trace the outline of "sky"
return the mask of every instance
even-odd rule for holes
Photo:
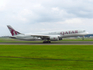
[[[79,29],[79,30],[83,29],[89,32],[89,33],[93,33],[93,0],[0,0],[0,32],[1,30],[0,36],[4,36],[11,35],[8,29],[7,30],[7,25],[11,25],[14,29],[22,33],[29,33],[38,32],[53,31],[57,30],[60,31],[67,30],[71,29],[69,30]]]

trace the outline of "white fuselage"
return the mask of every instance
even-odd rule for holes
[[[83,36],[88,34],[89,33],[84,30],[71,30],[69,31],[62,31],[50,32],[46,32],[33,34],[21,34],[13,36],[12,35],[12,39],[13,37],[17,39],[28,40],[35,40],[39,39],[40,40],[41,39],[42,41],[42,38],[38,36],[37,37],[35,36],[32,35],[41,35],[39,36],[45,35],[49,37],[51,41],[52,40],[55,40],[53,41],[59,40],[57,38],[61,37],[59,38],[71,37],[79,36]]]

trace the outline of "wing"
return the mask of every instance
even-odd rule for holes
[[[60,36],[58,35],[30,35],[33,37],[37,37],[42,39],[43,40],[50,40],[54,41],[59,40]]]
[[[30,35],[33,37],[38,37],[42,39],[46,39],[51,37],[48,35]]]

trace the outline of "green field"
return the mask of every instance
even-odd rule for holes
[[[93,70],[93,45],[0,45],[0,70]]]

